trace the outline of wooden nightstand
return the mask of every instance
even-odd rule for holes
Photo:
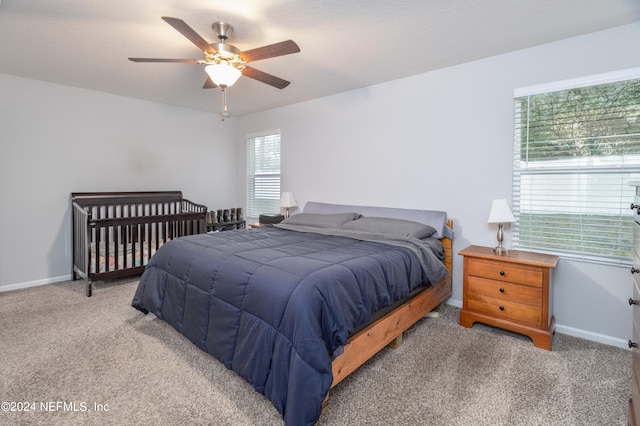
[[[490,247],[470,246],[457,254],[464,256],[463,297],[463,307],[460,313],[460,325],[469,328],[476,322],[480,322],[530,336],[536,347],[551,350],[551,337],[554,331],[555,319],[552,313],[552,269],[557,266],[558,256],[515,250],[509,250],[506,255],[496,255]]]

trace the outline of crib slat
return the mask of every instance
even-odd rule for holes
[[[129,224],[127,228],[127,242],[130,246],[132,243],[134,238],[133,225]],[[129,205],[128,216],[126,217],[135,217],[135,210],[134,212],[135,206],[130,204]],[[133,266],[129,259],[128,258],[124,266],[129,267]],[[129,252],[128,251],[128,250],[124,250],[123,255]]]
[[[137,265],[135,265],[135,257],[137,242],[138,235],[137,230],[137,225],[133,224],[135,225],[131,225],[131,241],[130,239],[131,246],[131,250],[124,252],[128,255],[129,261],[129,267],[133,267]],[[133,204],[131,207],[131,217],[138,217],[137,205]]]
[[[120,264],[119,256],[117,255],[119,246],[120,246],[120,237],[122,230],[120,226],[115,226],[114,229],[115,238],[114,245],[114,251],[116,254],[114,257],[114,270],[118,270],[121,269]]]
[[[130,253],[132,253],[134,244],[134,225],[127,225],[127,234],[128,236],[127,241],[123,249],[123,255],[125,259],[125,268],[130,268],[134,266],[131,257]]]
[[[159,247],[159,244],[161,240],[160,231],[160,226],[159,222],[155,222],[155,243],[155,247],[156,251]]]
[[[94,258],[94,273],[99,273],[100,271],[99,265],[100,261],[100,244],[101,240],[100,235],[100,228],[92,227],[91,231],[93,235],[94,247],[93,252],[95,253]]]
[[[146,225],[147,231],[147,255],[146,262],[143,263],[146,265],[152,256],[152,243],[154,239],[152,229],[152,223],[150,223]],[[144,260],[144,255],[143,257],[143,262]]]
[[[109,261],[110,246],[109,235],[108,229],[105,229],[105,241],[104,246],[105,266],[105,272],[109,271],[110,262]]]

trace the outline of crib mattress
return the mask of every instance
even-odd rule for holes
[[[134,250],[131,243],[126,245],[120,244],[117,246],[111,243],[107,254],[105,242],[99,243],[99,250],[95,249],[95,243],[91,243],[90,274],[108,272],[146,265],[151,257],[156,253],[156,242],[151,240],[151,250],[149,250],[149,243],[145,241],[141,244],[137,243]],[[96,256],[99,256],[98,269],[96,272]],[[161,247],[163,243],[158,243],[158,247]]]

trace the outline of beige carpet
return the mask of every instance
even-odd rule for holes
[[[201,351],[166,324],[151,315],[145,316],[129,306],[137,281],[95,285],[93,298],[84,297],[84,284],[78,280],[0,294],[0,425],[136,425],[141,424],[282,425],[279,414],[263,396],[209,355]],[[332,391],[319,425],[625,425],[630,394],[631,352],[559,334],[554,335],[552,353],[533,347],[529,338],[477,324],[470,330],[457,325],[458,310],[448,306],[444,317],[424,319],[405,335],[403,345],[397,350],[385,349]],[[31,411],[6,411],[7,407]]]

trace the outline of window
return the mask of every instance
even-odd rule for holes
[[[513,228],[513,242],[515,246],[534,250],[538,249],[576,259],[613,264],[629,264],[632,256],[632,212],[630,206],[636,191],[628,182],[640,179],[640,68],[622,72],[597,76],[581,80],[517,90],[515,95],[514,192],[513,211],[517,221]]]
[[[254,135],[247,138],[247,217],[257,218],[261,214],[279,212],[280,186],[280,134],[278,130],[264,134]]]

